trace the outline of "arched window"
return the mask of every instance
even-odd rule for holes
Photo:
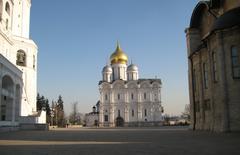
[[[9,16],[10,14],[10,6],[8,2],[6,2],[5,6],[5,10],[8,14]]]
[[[26,66],[26,55],[24,51],[22,50],[18,50],[17,53],[17,57],[16,64],[20,66]]]
[[[134,97],[134,94],[132,92],[131,94],[131,98],[133,101]]]
[[[204,85],[205,89],[209,88],[208,87],[208,73],[207,64],[205,63],[203,63],[203,71]]]
[[[231,55],[232,71],[232,75],[234,79],[239,79],[240,77],[240,60],[238,50],[236,46],[232,46],[231,51]]]
[[[118,67],[118,78],[121,79],[122,79],[120,72],[120,67]]]
[[[19,84],[16,85],[15,101],[15,120],[17,121],[19,118],[20,109],[21,97],[21,88]]]
[[[146,96],[147,96],[145,92],[144,94],[144,98],[146,101]]]
[[[8,30],[8,26],[9,24],[8,19],[6,19],[6,30]]]
[[[33,55],[33,69],[35,69],[36,59],[35,55]]]
[[[108,122],[108,115],[104,115],[104,121],[107,122]]]
[[[217,65],[216,52],[214,51],[212,52],[212,56],[213,70],[213,76],[214,82],[217,82],[218,80],[218,74]]]
[[[112,68],[113,72],[112,73],[113,78],[112,76],[113,80],[115,80],[115,70],[116,69]]]
[[[5,92],[3,96],[3,98],[0,105],[1,107],[0,120],[3,121],[10,121],[12,120],[12,116],[13,110],[12,111],[13,104],[14,92],[15,94],[14,89],[14,83],[11,77],[7,75],[5,75],[2,79],[2,91]]]
[[[120,110],[118,110],[118,117],[122,116],[120,114]]]

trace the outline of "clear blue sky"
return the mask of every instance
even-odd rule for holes
[[[31,15],[31,37],[37,44],[39,48],[38,59],[38,92],[46,97],[50,100],[56,100],[59,94],[62,95],[66,112],[69,113],[73,102],[79,102],[79,108],[80,112],[90,112],[92,107],[97,101],[99,97],[98,84],[102,77],[101,72],[109,57],[115,49],[117,40],[119,40],[121,47],[133,62],[138,65],[140,78],[153,78],[156,76],[162,79],[162,104],[165,109],[165,113],[172,114],[180,114],[184,109],[185,104],[189,104],[188,90],[187,69],[186,42],[184,30],[189,24],[191,14],[198,0],[97,0],[32,0]]]

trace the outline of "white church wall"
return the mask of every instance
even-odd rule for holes
[[[123,119],[126,126],[141,126],[159,124],[161,116],[161,112],[155,109],[161,106],[161,94],[160,96],[161,83],[160,79],[138,79],[138,70],[137,66],[132,64],[127,67],[127,56],[122,51],[117,44],[117,50],[110,56],[112,71],[111,76],[113,77],[110,82],[100,81],[99,85],[100,97],[100,126],[108,126],[113,127],[120,123],[121,125],[120,119],[116,123],[116,118],[120,115]],[[103,69],[103,80],[105,75],[110,70],[106,65]],[[109,115],[109,122],[104,122],[104,115]],[[105,98],[107,94],[107,99]]]
[[[139,88],[137,87],[136,82],[132,82],[132,83],[127,85],[123,85],[122,81],[118,81],[120,82],[115,82],[111,85],[114,85],[109,89],[105,89],[101,90],[101,91],[103,95],[110,93],[112,96],[112,101],[110,102],[105,101],[107,100],[103,100],[104,104],[105,110],[108,109],[108,112],[104,114],[109,116],[109,124],[116,123],[116,119],[119,115],[118,114],[118,110],[120,110],[120,115],[124,120],[126,125],[133,126],[143,125],[145,125],[141,123],[150,124],[152,124],[157,121],[161,121],[161,114],[159,110],[155,110],[156,108],[161,107],[160,102],[158,103],[153,103],[154,93],[160,93],[159,88],[153,89],[149,83],[149,81],[146,81],[145,84],[141,85],[143,87]],[[134,111],[134,115],[132,115],[132,110]],[[106,98],[104,96],[100,97],[105,99]],[[146,110],[146,116],[145,113],[145,108]],[[113,115],[111,114],[114,113]],[[101,118],[100,121],[101,123]]]
[[[23,71],[23,79],[24,85],[23,92],[24,90],[22,101],[23,104],[21,110],[21,115],[24,116],[30,115],[34,113],[32,112],[36,112],[36,100],[37,88],[36,84],[37,76],[37,68],[36,64],[37,60],[37,47],[35,43],[31,40],[21,38],[17,37],[14,37],[15,46],[14,47],[14,52],[15,58],[13,62],[16,64],[16,58],[17,52],[18,50],[22,50],[25,52],[26,56],[26,66],[19,66],[17,65],[18,68]]]
[[[13,35],[18,36],[25,38],[29,38],[30,20],[30,11],[31,3],[27,0],[22,1],[20,0],[14,0],[14,6],[12,20],[13,18],[12,31]]]
[[[130,102],[129,105],[130,105],[129,108],[130,106],[129,111],[129,122],[137,122],[138,120],[138,112],[137,108],[138,110],[137,103],[135,102]],[[134,114],[132,116],[132,109],[133,111]]]
[[[22,76],[22,72],[15,66],[3,56],[0,53],[0,94],[1,92],[0,101],[0,127],[5,125],[7,122],[11,122],[10,124],[11,126],[15,126],[18,120],[18,116],[19,104],[21,104],[20,100],[18,100],[21,92],[22,84],[23,86],[21,76]],[[3,88],[3,84],[2,82],[3,78],[7,76],[12,82],[12,85],[9,87],[12,87],[12,90],[7,90]],[[5,110],[1,109],[1,107],[2,109],[4,104],[6,108]],[[1,117],[5,115],[5,117],[3,118]]]
[[[20,111],[19,115],[22,116],[36,115],[36,105],[37,83],[37,55],[38,49],[36,45],[33,40],[29,39],[30,12],[31,2],[30,0],[0,0],[0,16],[0,53],[9,61],[22,72],[21,79],[23,85],[21,88],[21,97],[20,108],[19,106]],[[26,62],[25,66],[20,66],[16,64],[17,60],[17,50],[23,50],[26,55]],[[7,1],[10,6],[10,13],[5,12],[5,5]],[[42,116],[38,118],[34,118],[37,124],[38,121],[35,119],[40,119],[42,123],[44,119]],[[6,23],[6,19],[8,19],[8,23]]]

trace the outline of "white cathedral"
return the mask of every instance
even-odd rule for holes
[[[162,84],[160,79],[139,79],[138,67],[132,63],[127,67],[128,61],[128,57],[123,51],[117,43],[117,48],[110,58],[111,65],[107,65],[103,68],[102,73],[102,80],[99,82],[100,100],[98,107],[99,111],[99,126],[102,127],[130,126],[157,126],[162,125],[162,116],[163,108],[161,105],[161,84]]]
[[[37,124],[46,123],[46,113],[43,111],[38,113],[36,107],[37,81],[37,56],[38,48],[34,41],[29,38],[30,12],[31,0],[0,0],[0,95],[0,127],[17,127],[22,124]]]

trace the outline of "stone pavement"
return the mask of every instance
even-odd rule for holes
[[[160,128],[118,128],[114,129],[108,128],[95,129],[83,128],[53,129],[49,131],[21,131],[0,133],[0,155],[70,155],[74,154],[79,155],[176,155],[174,154],[183,155],[220,155],[224,154],[229,155],[240,155],[240,133],[215,133],[195,131],[194,132],[182,127],[162,127]]]

